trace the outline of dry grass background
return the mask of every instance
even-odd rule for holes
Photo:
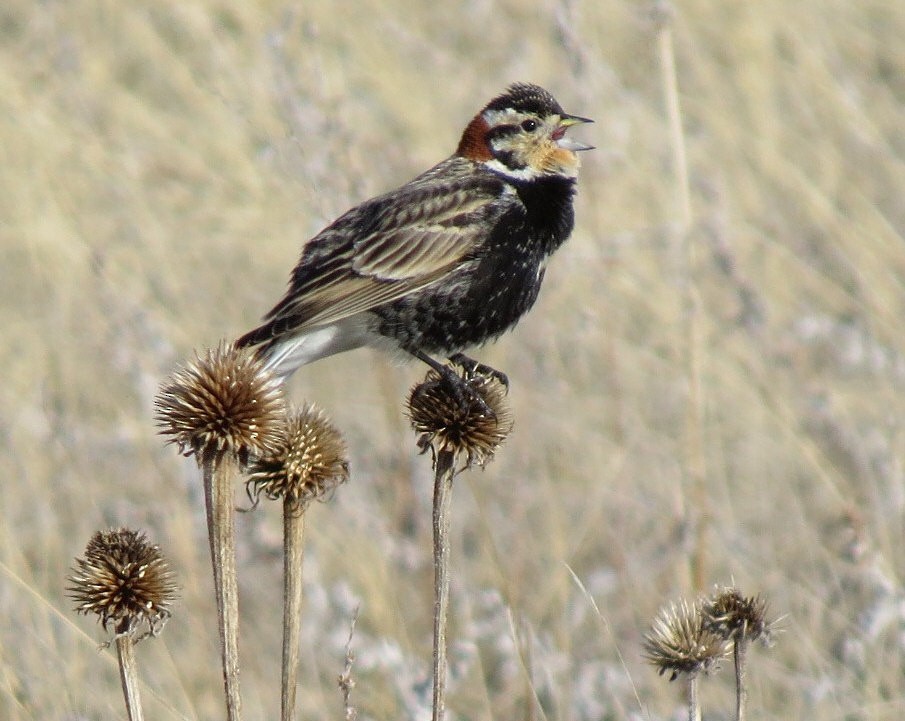
[[[185,356],[249,328],[280,294],[301,242],[350,205],[406,180],[451,152],[466,121],[486,100],[516,78],[543,83],[572,111],[598,120],[580,133],[599,148],[585,157],[575,236],[554,261],[537,309],[515,332],[479,356],[510,374],[516,431],[488,470],[459,477],[454,500],[450,714],[464,719],[665,719],[679,712],[678,692],[641,661],[641,638],[662,602],[721,581],[770,596],[774,612],[788,614],[777,648],[752,653],[751,710],[760,718],[899,719],[905,706],[905,466],[905,133],[905,4],[887,0],[705,1],[677,2],[674,34],[693,205],[687,260],[655,32],[644,2],[350,2],[6,2],[0,9],[0,357],[0,449],[4,479],[0,528],[0,719],[108,719],[123,715],[113,655],[96,651],[101,635],[63,597],[64,576],[94,529],[122,523],[143,528],[163,547],[184,582],[183,600],[162,638],[137,648],[150,719],[213,719],[222,713],[211,585],[198,472],[154,436],[151,402],[159,381]],[[342,712],[336,680],[354,607],[360,604],[354,701],[365,719],[412,718],[428,705],[430,656],[429,470],[402,415],[403,394],[423,370],[359,351],[302,370],[292,382],[292,397],[321,403],[345,432],[354,458],[352,482],[310,512],[301,706],[304,719],[338,719]],[[246,718],[274,718],[279,700],[279,511],[273,504],[238,519]],[[704,682],[704,713],[717,718],[731,709],[731,673]]]

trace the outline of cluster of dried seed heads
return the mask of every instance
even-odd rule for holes
[[[720,660],[733,650],[733,645],[758,639],[768,643],[776,623],[766,617],[767,603],[761,596],[745,597],[736,588],[718,587],[714,593],[692,605],[683,599],[660,612],[644,642],[645,657],[663,674],[670,673],[670,681],[682,674],[693,676],[701,672],[707,673],[716,669]]]

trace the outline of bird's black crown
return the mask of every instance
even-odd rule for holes
[[[505,92],[492,100],[486,105],[485,110],[499,111],[509,109],[524,113],[531,113],[543,117],[554,114],[563,115],[563,110],[552,94],[543,88],[534,84],[522,82],[518,82],[509,86]]]

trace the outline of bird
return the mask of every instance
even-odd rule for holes
[[[570,237],[574,223],[573,201],[580,163],[577,153],[594,147],[565,136],[569,127],[594,121],[566,113],[551,93],[537,85],[518,81],[487,103],[466,126],[454,154],[403,185],[353,207],[304,244],[285,293],[259,325],[236,340],[237,347],[253,347],[267,370],[284,382],[298,367],[335,354],[367,346],[418,358],[446,378],[459,379],[438,356],[470,372],[491,373],[509,387],[506,375],[465,355],[464,351],[491,341],[513,327],[536,302],[549,257]]]

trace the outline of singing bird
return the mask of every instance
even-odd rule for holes
[[[300,366],[337,353],[365,346],[408,352],[448,377],[450,368],[433,357],[444,356],[457,365],[493,372],[505,382],[505,376],[468,358],[461,351],[490,341],[514,326],[536,301],[548,258],[568,239],[574,224],[573,200],[580,162],[576,153],[593,148],[566,136],[569,127],[592,120],[566,113],[550,93],[535,84],[515,83],[489,102],[466,126],[455,153],[404,185],[353,207],[305,244],[284,296],[265,317],[263,324],[239,338],[237,346],[256,346],[268,369],[285,379]]]

